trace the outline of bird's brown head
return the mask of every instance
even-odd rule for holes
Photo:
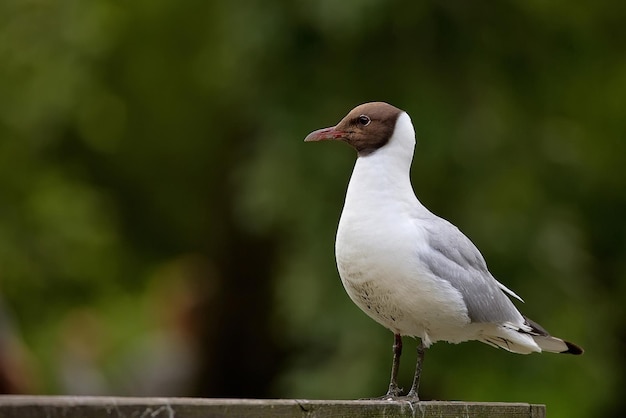
[[[357,106],[346,115],[336,126],[317,130],[311,133],[305,138],[305,142],[309,142],[329,140],[339,140],[347,143],[357,150],[358,156],[365,156],[384,146],[389,140],[393,134],[397,119],[403,112],[403,111],[389,104],[382,102],[371,102]]]

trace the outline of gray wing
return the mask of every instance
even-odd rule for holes
[[[474,244],[456,227],[444,219],[434,217],[425,228],[427,232],[428,249],[420,255],[421,260],[435,276],[447,281],[460,292],[467,306],[469,316],[472,322],[517,322],[523,318],[504,291],[519,299],[517,295],[498,282],[489,272],[484,258]]]

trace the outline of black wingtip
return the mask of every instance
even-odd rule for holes
[[[567,346],[568,350],[566,351],[561,352],[565,354],[580,355],[584,353],[584,352],[583,348],[573,343],[566,341],[564,341]]]
[[[524,317],[527,325],[531,327],[532,331],[538,335],[546,337],[553,337],[543,327],[534,321],[525,316]],[[584,353],[583,348],[573,343],[563,340],[557,338],[557,340],[561,341],[567,346],[567,350],[559,352],[565,354],[580,355]]]

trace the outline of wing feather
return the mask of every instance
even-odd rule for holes
[[[506,322],[523,323],[523,317],[506,294],[521,300],[516,294],[497,281],[489,272],[484,258],[474,244],[456,227],[444,219],[436,217],[426,228],[428,244],[420,255],[421,260],[431,273],[442,280],[446,280],[456,289],[460,292],[467,306],[468,314],[472,322],[483,322],[502,323]]]

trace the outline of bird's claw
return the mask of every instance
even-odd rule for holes
[[[403,399],[406,397],[401,395],[403,389],[394,384],[390,384],[389,388],[386,394],[382,396],[378,397],[370,398],[363,399],[366,400],[371,400],[390,401]]]
[[[419,396],[417,392],[413,389],[412,388],[404,398],[411,401],[419,401]]]

